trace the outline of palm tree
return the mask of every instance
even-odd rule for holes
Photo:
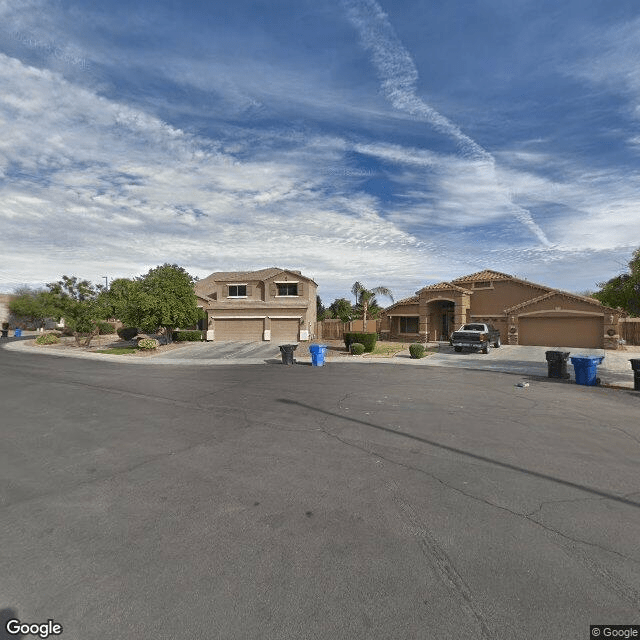
[[[364,289],[363,285],[358,281],[356,281],[353,285],[351,289],[351,293],[354,295],[355,299],[355,305],[357,306],[358,302],[358,298],[360,291]]]
[[[383,295],[391,299],[392,303],[394,300],[389,288],[383,286],[379,286],[371,289],[366,289],[361,283],[357,282],[352,287],[351,292],[356,296],[356,300],[359,298],[363,313],[363,328],[366,328],[367,316],[369,306],[376,294],[377,295]]]

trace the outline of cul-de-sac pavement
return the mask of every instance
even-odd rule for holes
[[[522,388],[520,375],[455,367],[333,363],[323,367],[284,366],[275,359],[248,366],[220,363],[215,366],[148,360],[133,365],[113,359],[69,358],[23,349],[0,349],[0,603],[2,619],[0,638],[15,638],[4,629],[6,620],[59,623],[63,640],[108,639],[459,639],[588,639],[590,624],[640,623],[640,394],[630,389],[587,387],[532,376]]]

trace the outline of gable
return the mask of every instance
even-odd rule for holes
[[[505,309],[506,313],[515,313],[519,314],[528,313],[532,313],[538,311],[575,311],[597,313],[613,312],[620,313],[616,310],[606,307],[596,300],[556,290],[553,290],[548,293]]]

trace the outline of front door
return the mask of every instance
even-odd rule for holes
[[[442,315],[442,340],[449,340],[451,332],[455,330],[454,323],[454,315],[453,311],[445,311]]]

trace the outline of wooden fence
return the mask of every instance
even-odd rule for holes
[[[620,336],[628,345],[640,345],[640,318],[625,318],[620,320]]]
[[[317,323],[318,333],[318,339],[325,340],[342,340],[345,332],[351,331],[358,332],[363,332],[363,320],[355,320],[345,323],[338,319],[326,319]],[[381,324],[381,320],[368,319],[367,321],[366,332],[379,333]]]

